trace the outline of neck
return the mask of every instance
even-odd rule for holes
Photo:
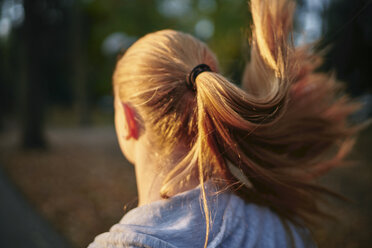
[[[171,158],[164,158],[162,157],[147,145],[147,147],[143,142],[139,142],[136,147],[135,166],[136,179],[137,183],[138,197],[138,205],[140,206],[156,201],[161,200],[160,191],[164,180],[167,175],[170,171],[175,165],[175,159]],[[184,187],[175,190],[176,193],[180,193],[191,189],[195,187],[199,184],[197,179],[189,181]]]
[[[158,161],[151,160],[149,154],[143,154],[140,152],[142,154],[138,154],[135,165],[136,180],[137,184],[138,196],[138,204],[139,206],[147,204],[156,201],[161,200],[160,193],[161,186],[165,176],[157,171],[156,168],[159,168]]]

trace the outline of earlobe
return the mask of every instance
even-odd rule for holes
[[[133,109],[127,104],[122,102],[123,109],[125,114],[126,123],[128,127],[128,135],[124,138],[128,139],[133,138],[137,140],[138,138],[138,126],[135,118],[135,114]]]

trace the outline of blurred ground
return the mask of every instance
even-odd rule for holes
[[[86,247],[94,238],[98,234],[108,230],[110,226],[117,222],[125,212],[136,206],[136,190],[133,166],[128,163],[121,154],[112,126],[89,128],[47,128],[49,149],[45,151],[39,151],[25,152],[17,149],[17,134],[15,130],[4,132],[0,140],[0,161],[10,177],[39,212],[44,216],[76,247]],[[317,229],[315,234],[320,243],[320,247],[348,247],[369,247],[372,242],[372,200],[371,195],[372,183],[371,150],[372,127],[361,133],[354,152],[351,157],[360,161],[357,166],[340,168],[323,178],[322,182],[351,199],[352,203],[336,202],[331,211],[339,218],[339,222],[325,222],[322,228]]]
[[[136,190],[133,166],[128,163],[121,154],[117,143],[113,127],[102,127],[83,129],[75,128],[63,129],[55,128],[46,130],[50,145],[48,151],[39,151],[25,152],[17,149],[17,136],[15,131],[10,131],[3,135],[0,142],[1,161],[10,177],[23,192],[27,199],[76,247],[86,247],[97,234],[108,230],[110,226],[119,220],[125,212],[124,207],[132,208],[136,206]]]
[[[14,186],[5,175],[2,168],[0,168],[0,218],[1,222],[0,227],[0,247],[4,247],[21,248],[25,247],[30,248],[47,248],[51,247],[56,248],[67,248],[71,246],[57,233],[55,231],[45,219],[41,218],[25,200],[23,196]]]
[[[320,242],[320,246],[325,248],[330,247],[364,248],[371,247],[372,241],[372,196],[371,192],[372,188],[372,125],[360,133],[355,147],[349,158],[357,163],[352,166],[348,166],[336,169],[319,180],[322,184],[348,198],[349,202],[334,201],[329,210],[338,220],[334,222],[325,222],[322,228],[316,231],[316,236]]]

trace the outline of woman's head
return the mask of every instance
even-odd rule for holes
[[[151,146],[164,157],[169,156],[180,147],[182,151],[165,179],[160,193],[165,197],[172,196],[174,187],[196,177],[202,185],[207,179],[214,179],[224,186],[235,184],[241,186],[238,191],[245,199],[269,206],[283,216],[296,221],[300,216],[306,223],[312,215],[319,214],[315,196],[328,191],[312,183],[313,178],[333,167],[338,166],[351,147],[352,136],[357,129],[348,125],[345,119],[358,107],[337,91],[338,87],[335,80],[328,75],[314,72],[319,60],[308,47],[294,48],[290,40],[292,15],[294,8],[293,2],[288,0],[271,1],[267,0],[251,0],[252,17],[254,22],[251,49],[251,59],[246,67],[242,83],[243,89],[238,87],[218,73],[218,64],[216,58],[206,45],[189,35],[179,32],[167,30],[157,32],[147,35],[136,42],[118,62],[114,75],[114,88],[117,107],[125,102],[126,116],[134,115],[139,126],[138,136],[147,135]],[[195,92],[186,85],[188,75],[198,64],[207,64],[212,71],[203,72],[195,79]],[[204,208],[208,220],[206,200]]]
[[[152,146],[167,154],[171,153],[174,148],[180,145],[188,147],[197,132],[196,121],[196,104],[195,93],[187,87],[186,80],[193,67],[203,63],[209,65],[214,72],[218,71],[218,64],[215,56],[204,43],[187,34],[171,30],[164,30],[149,34],[140,39],[126,51],[125,55],[118,62],[113,78],[113,82],[115,94],[121,101],[130,104],[140,118],[141,127],[139,134],[147,133],[151,139]]]

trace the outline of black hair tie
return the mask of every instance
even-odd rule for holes
[[[212,71],[210,67],[208,65],[204,64],[200,64],[193,68],[193,69],[190,73],[188,77],[188,79],[186,83],[189,88],[194,91],[196,91],[196,88],[195,81],[198,75],[205,71]]]

